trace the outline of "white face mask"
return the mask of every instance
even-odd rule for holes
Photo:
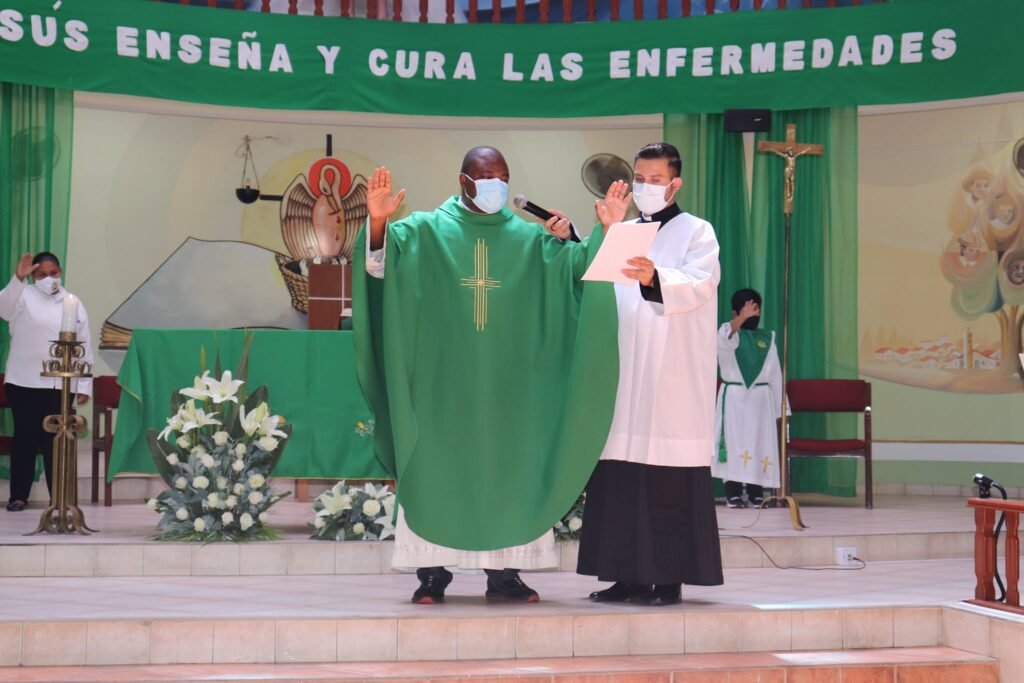
[[[649,216],[665,208],[670,203],[665,197],[668,186],[664,186],[645,183],[634,183],[633,188],[633,199],[636,205],[643,215]]]
[[[61,281],[59,277],[56,278],[48,276],[34,281],[34,285],[43,293],[47,295],[54,295],[59,292]]]
[[[479,179],[474,181],[476,189],[476,196],[471,198],[474,204],[483,212],[487,214],[493,214],[505,207],[509,194],[509,184],[497,178],[493,179]]]

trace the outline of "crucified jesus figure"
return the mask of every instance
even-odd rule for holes
[[[758,143],[758,151],[776,154],[785,160],[784,175],[784,212],[787,216],[793,213],[793,200],[795,193],[796,158],[807,154],[814,155],[822,155],[824,151],[823,145],[818,144],[796,143],[796,124],[786,124],[786,141],[780,142],[762,141]]]

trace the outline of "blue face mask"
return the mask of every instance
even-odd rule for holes
[[[509,194],[509,184],[498,178],[493,179],[479,179],[473,181],[476,188],[476,196],[471,198],[473,202],[483,213],[490,214],[496,213],[506,206]]]

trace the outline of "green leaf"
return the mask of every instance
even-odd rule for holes
[[[255,338],[253,333],[246,331],[244,334],[244,341],[239,361],[235,375],[239,379],[248,383],[249,357],[251,348]]]

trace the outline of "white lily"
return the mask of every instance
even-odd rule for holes
[[[167,419],[167,426],[159,433],[158,438],[162,440],[168,440],[167,437],[173,432],[179,431],[181,428],[183,423],[180,417],[180,414],[177,414]]]
[[[190,400],[180,407],[178,415],[182,422],[180,429],[181,433],[185,434],[194,429],[210,425],[219,425],[222,423],[218,419],[211,414],[206,413],[203,409],[197,407],[194,400]]]
[[[364,492],[372,498],[380,500],[390,494],[389,487],[386,485],[376,486],[368,481],[364,486]]]
[[[193,399],[204,400],[210,398],[210,392],[206,389],[205,384],[209,371],[204,371],[202,377],[197,376],[192,387],[179,390],[179,394],[186,396]]]
[[[258,431],[263,423],[269,416],[269,409],[266,402],[261,402],[250,412],[246,413],[244,406],[240,409],[239,420],[245,434],[250,437]]]
[[[325,495],[322,500],[324,507],[325,515],[334,515],[346,510],[351,509],[351,498],[346,495]]]
[[[261,422],[258,430],[259,436],[266,436],[287,438],[287,434],[276,427],[284,422],[283,417],[274,415],[266,418]]]
[[[226,370],[219,381],[215,379],[206,377],[206,373],[204,373],[203,382],[206,386],[207,394],[212,400],[214,404],[218,404],[228,401],[237,403],[238,401],[236,394],[244,381],[232,379],[232,373]]]
[[[384,540],[390,536],[394,536],[395,528],[392,522],[392,515],[385,509],[385,514],[374,520],[374,523],[381,526],[381,530],[379,534],[379,539]]]

